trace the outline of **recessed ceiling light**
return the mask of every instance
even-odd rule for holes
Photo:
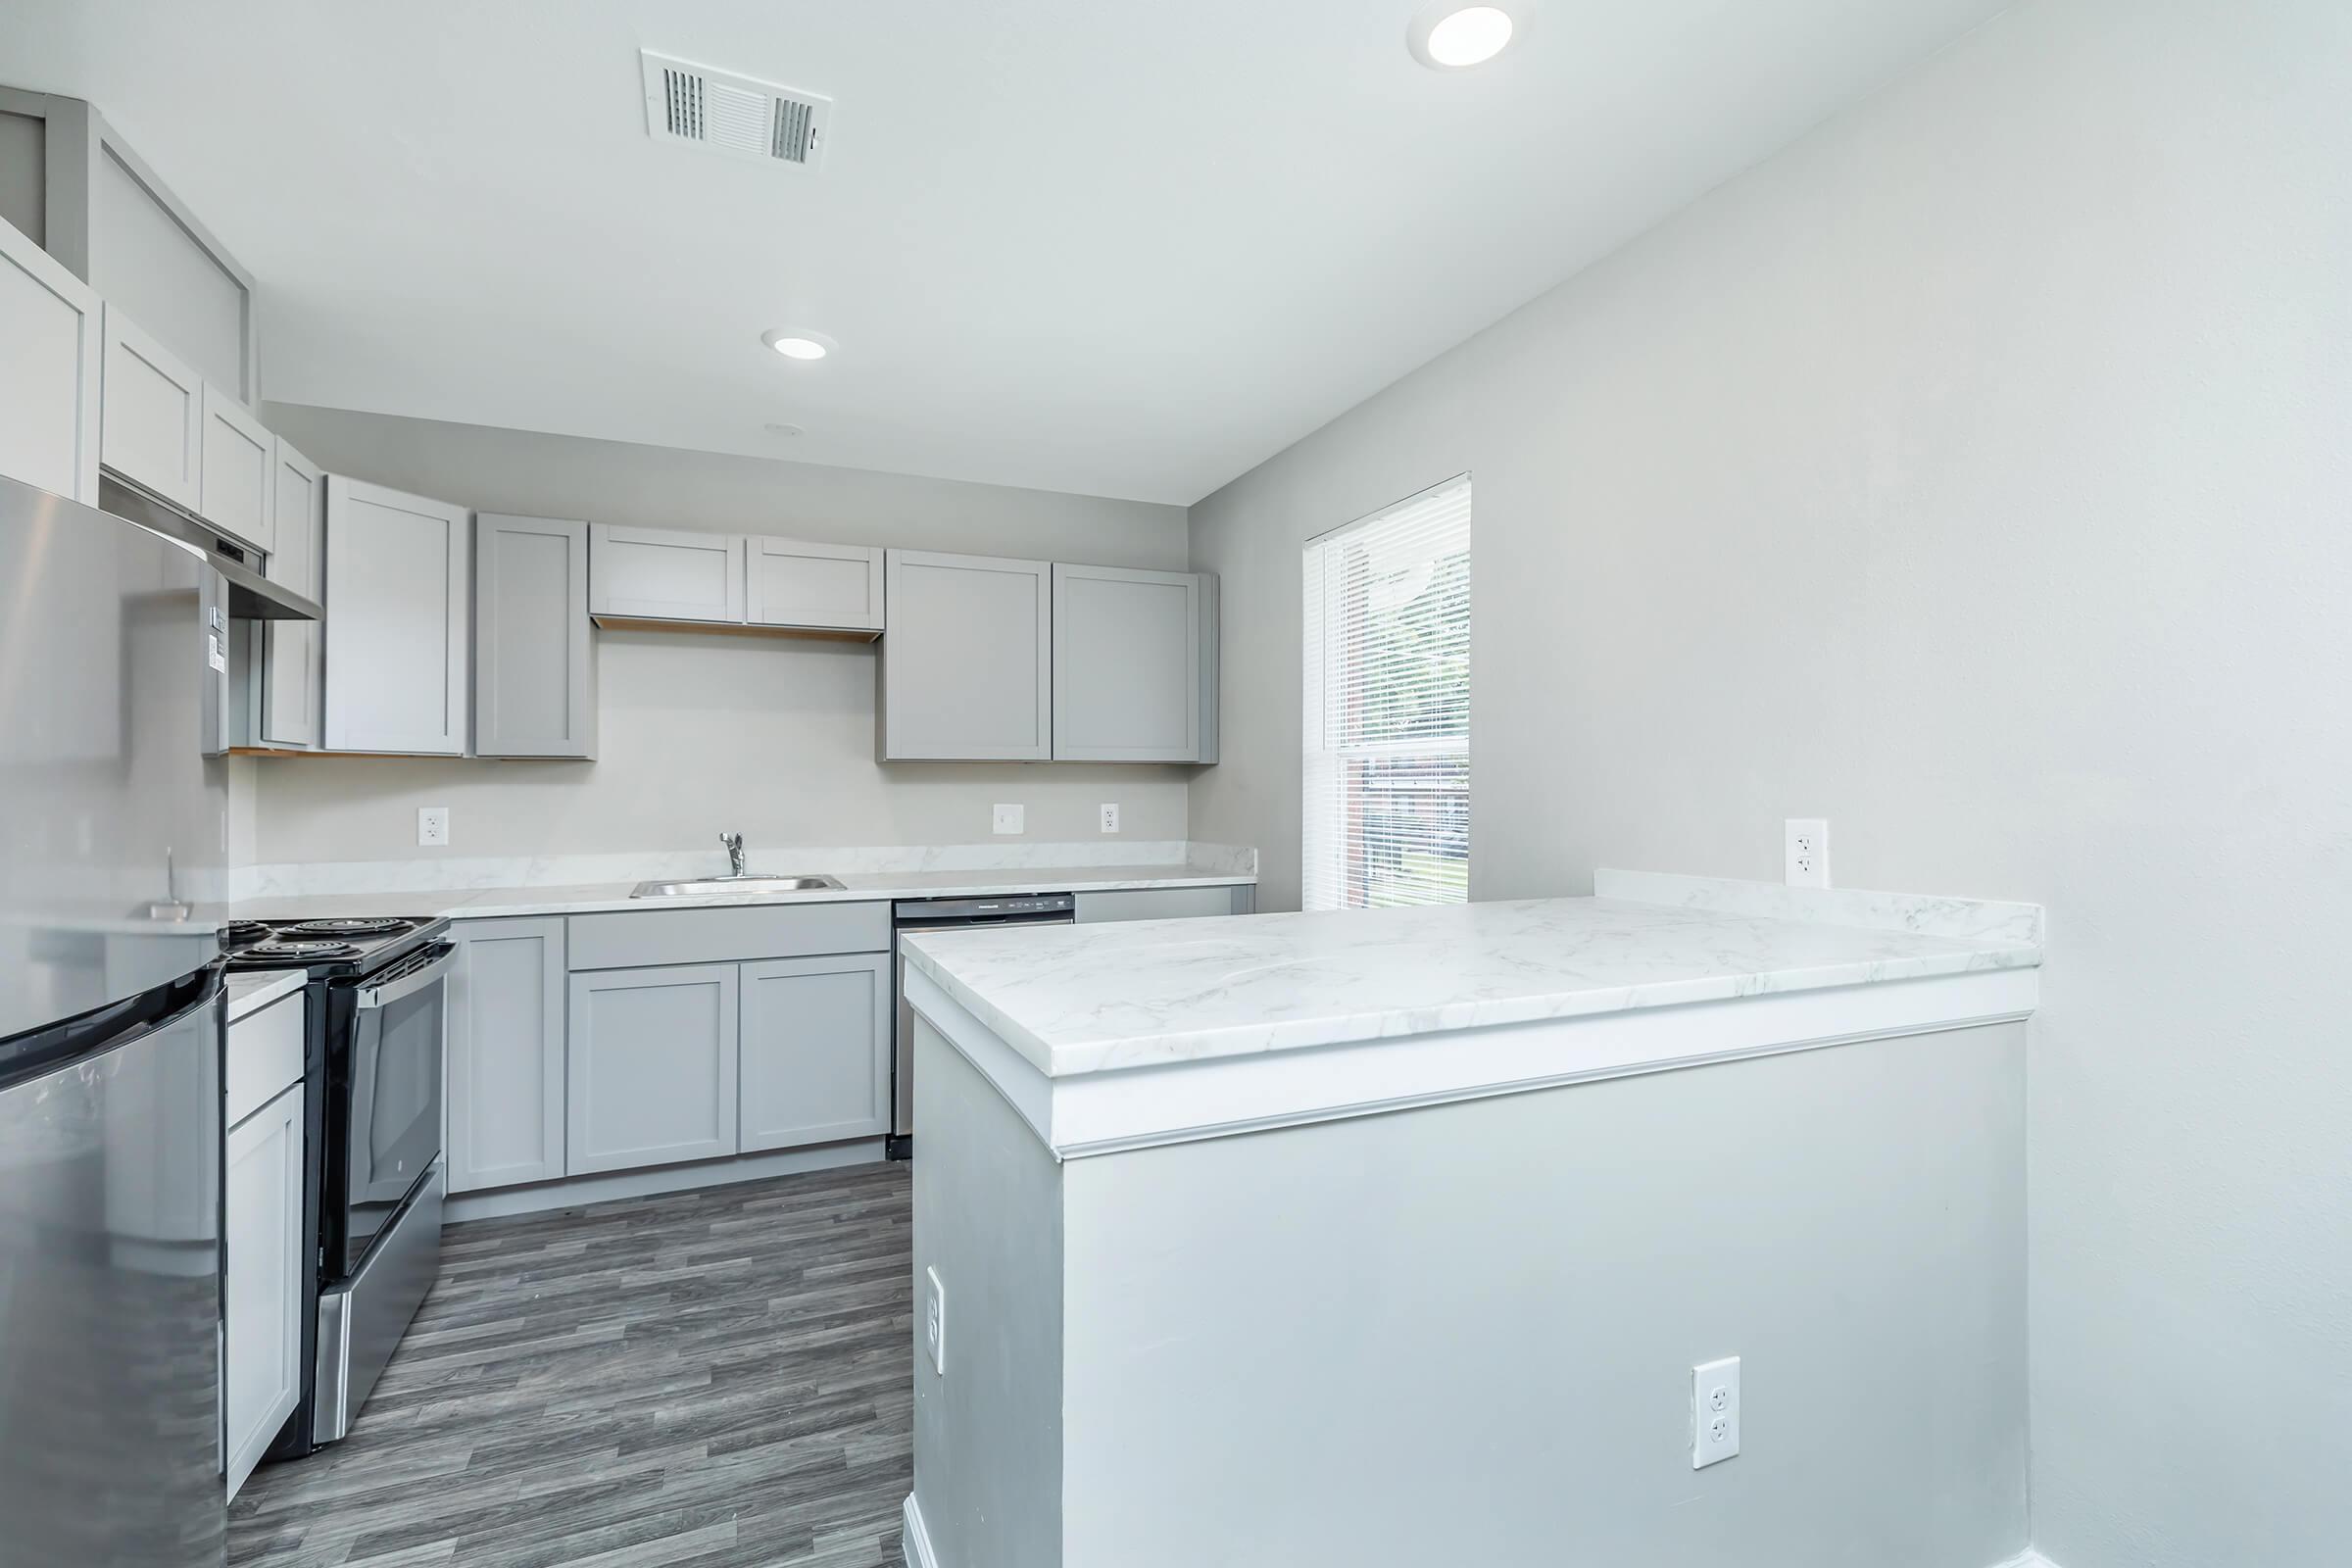
[[[1408,46],[1417,59],[1434,69],[1449,71],[1469,68],[1490,61],[1509,47],[1519,35],[1528,6],[1464,5],[1458,0],[1439,0],[1417,12],[1408,28]]]
[[[781,356],[798,362],[812,362],[822,360],[832,353],[837,345],[823,334],[803,329],[776,328],[762,334],[762,342]]]

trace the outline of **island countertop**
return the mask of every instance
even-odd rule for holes
[[[924,933],[906,941],[908,964],[1048,1079],[1687,1004],[2038,966],[2043,919],[2038,906],[1601,870],[1594,897],[1114,925]]]

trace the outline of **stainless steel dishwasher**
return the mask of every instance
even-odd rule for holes
[[[904,938],[907,933],[972,927],[1074,924],[1075,896],[1066,892],[983,897],[907,900],[894,902],[894,990],[897,998],[893,1078],[894,1129],[887,1148],[892,1158],[906,1158],[911,1154],[912,1121],[912,1017],[906,996],[906,964]]]

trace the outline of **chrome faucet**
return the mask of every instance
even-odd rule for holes
[[[735,877],[743,877],[746,873],[746,866],[743,836],[739,833],[729,833],[721,831],[719,841],[727,852],[730,863],[730,874]]]

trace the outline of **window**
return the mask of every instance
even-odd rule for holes
[[[1462,902],[1467,898],[1470,813],[1468,742],[1471,482],[1465,474],[1309,543],[1303,553],[1304,644],[1302,901],[1304,908],[1378,907]]]

